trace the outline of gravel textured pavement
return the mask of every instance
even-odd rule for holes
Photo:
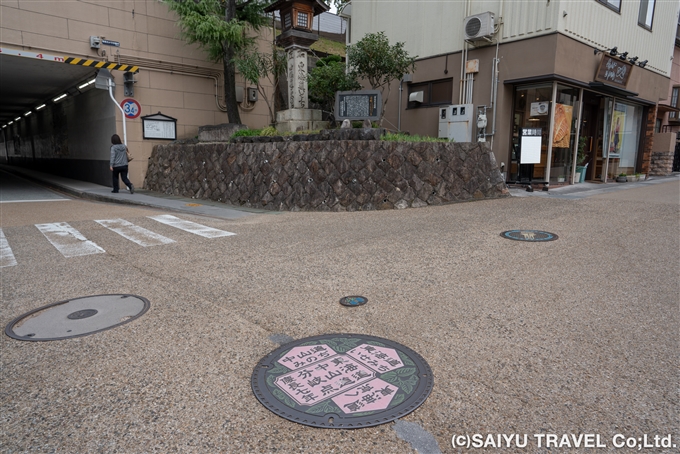
[[[582,198],[519,197],[424,208],[377,212],[252,214],[235,220],[174,213],[178,217],[237,234],[219,238],[202,238],[149,219],[163,211],[79,200],[2,205],[0,224],[19,264],[1,268],[0,322],[3,326],[25,312],[60,300],[107,293],[130,293],[150,299],[151,310],[131,323],[85,337],[49,342],[24,342],[0,335],[0,452],[119,453],[170,452],[246,452],[371,453],[416,452],[499,452],[491,446],[477,449],[451,448],[452,435],[529,434],[528,447],[504,447],[501,452],[631,452],[637,449],[614,449],[615,437],[669,436],[680,446],[678,339],[680,288],[680,181],[675,180]],[[434,391],[420,408],[399,420],[412,425],[389,424],[357,430],[314,429],[282,419],[261,406],[251,391],[250,378],[256,362],[279,345],[274,340],[343,332],[368,334],[394,340],[420,353],[432,367],[435,379]],[[40,222],[67,222],[107,253],[65,259],[32,224]],[[120,217],[176,241],[170,244],[144,248],[111,232],[93,220]],[[606,448],[542,449],[533,434],[599,434]],[[557,242],[529,243],[502,239],[500,232],[515,229],[539,229],[559,234]],[[337,300],[346,295],[365,295],[370,303],[356,308],[341,307]],[[677,448],[658,447],[644,452],[677,452]],[[409,431],[424,441],[407,441]]]

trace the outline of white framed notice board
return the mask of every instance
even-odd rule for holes
[[[143,124],[143,139],[149,139],[176,140],[177,137],[176,132],[176,119],[162,114],[159,111],[157,114],[149,115],[141,117]]]

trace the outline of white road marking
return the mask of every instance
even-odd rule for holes
[[[7,240],[1,228],[0,231],[0,267],[5,267],[18,265],[15,258]]]
[[[60,223],[36,224],[36,226],[58,251],[59,250],[66,258],[101,253],[105,253],[105,250],[100,247],[93,242],[88,240],[79,232],[67,223],[64,222]]]
[[[148,230],[142,227],[133,224],[123,219],[113,219],[109,220],[96,220],[96,222],[122,236],[144,247],[166,244],[176,242],[173,240]]]
[[[71,201],[68,199],[35,199],[31,200],[4,200],[0,201],[0,204],[5,203],[17,203],[38,202],[56,202]]]
[[[183,220],[172,215],[161,215],[157,216],[150,216],[150,218],[162,223],[188,232],[208,238],[212,238],[235,235],[235,233],[225,231],[205,226],[189,221]]]

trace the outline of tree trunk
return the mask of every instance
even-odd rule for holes
[[[224,71],[224,84],[226,109],[228,117],[229,123],[241,124],[240,115],[236,98],[236,87],[235,66],[232,61],[234,57],[234,49],[229,43],[224,43],[224,57],[223,61]],[[228,22],[236,18],[236,0],[229,0],[226,2],[225,15],[225,20]]]

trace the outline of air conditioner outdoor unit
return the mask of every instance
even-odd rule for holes
[[[464,19],[464,28],[465,40],[472,41],[484,40],[492,37],[494,33],[495,23],[495,15],[491,11],[479,14],[469,16]]]

